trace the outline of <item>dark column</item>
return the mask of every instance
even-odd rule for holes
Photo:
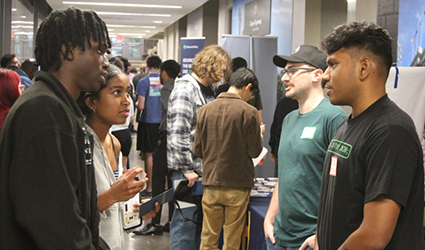
[[[0,23],[3,25],[0,25],[0,57],[7,53],[11,53],[11,16],[12,0],[0,0]]]

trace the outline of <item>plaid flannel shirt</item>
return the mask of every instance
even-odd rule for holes
[[[206,103],[198,83],[191,75],[187,74],[181,78],[176,80],[174,89],[170,95],[168,104],[167,123],[167,162],[168,168],[185,173],[195,172],[201,176],[202,174],[202,160],[193,154],[192,149],[194,139],[196,124],[198,109]]]

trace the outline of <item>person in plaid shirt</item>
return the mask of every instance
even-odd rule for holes
[[[195,56],[192,66],[192,72],[176,80],[174,88],[170,96],[168,104],[167,125],[167,163],[172,181],[183,179],[189,180],[188,187],[192,187],[202,173],[202,160],[193,155],[192,148],[194,140],[198,108],[215,99],[215,94],[210,84],[217,82],[224,76],[224,71],[227,69],[230,58],[226,51],[219,46],[212,45],[205,48]],[[202,227],[202,219],[200,214],[196,212],[198,207],[187,207],[189,208],[177,209],[174,212],[170,229],[170,239],[171,249],[176,250],[182,249],[186,250],[199,249],[200,241],[200,235]]]

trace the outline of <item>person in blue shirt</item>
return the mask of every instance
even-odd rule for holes
[[[149,71],[148,75],[139,81],[136,91],[138,95],[138,99],[137,106],[142,113],[139,119],[139,123],[137,137],[137,150],[141,150],[143,153],[143,158],[145,162],[145,169],[149,180],[145,190],[142,194],[142,196],[152,196],[152,177],[153,155],[158,138],[159,132],[159,128],[161,121],[161,105],[160,92],[163,86],[160,81],[160,78],[158,73],[160,64],[162,63],[161,59],[157,56],[152,56],[147,58],[147,66]]]
[[[23,62],[21,66],[19,67],[15,65],[10,65],[8,68],[13,70],[19,74],[21,78],[21,83],[25,86],[25,90],[32,86],[34,84],[32,80],[33,79],[35,74],[38,70],[37,66],[35,64],[35,59],[32,63],[30,59],[28,59]]]

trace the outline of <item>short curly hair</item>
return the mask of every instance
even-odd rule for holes
[[[353,48],[370,52],[379,58],[388,71],[392,65],[393,60],[392,57],[392,52],[391,43],[392,39],[387,31],[380,26],[374,23],[353,21],[347,24],[337,26],[322,42],[322,47],[329,55],[343,48],[348,49]]]
[[[148,57],[146,63],[148,68],[152,68],[159,69],[160,64],[161,66],[162,61],[159,56],[153,55]]]
[[[203,79],[207,79],[212,82],[219,82],[223,73],[223,69],[222,66],[224,65],[228,66],[230,60],[230,56],[228,54],[224,49],[217,45],[211,45],[206,47],[200,52],[195,56],[194,61],[192,65],[192,72],[196,74],[199,78]]]
[[[35,44],[35,57],[40,66],[42,71],[48,71],[53,68],[56,72],[60,68],[62,59],[67,58],[70,51],[71,47],[81,47],[84,52],[87,44],[90,49],[91,47],[91,39],[99,43],[99,46],[106,46],[111,49],[111,44],[105,22],[93,11],[87,11],[72,7],[65,10],[55,10],[46,18],[42,22],[37,32]],[[61,53],[62,45],[65,45],[66,50],[64,54]]]

